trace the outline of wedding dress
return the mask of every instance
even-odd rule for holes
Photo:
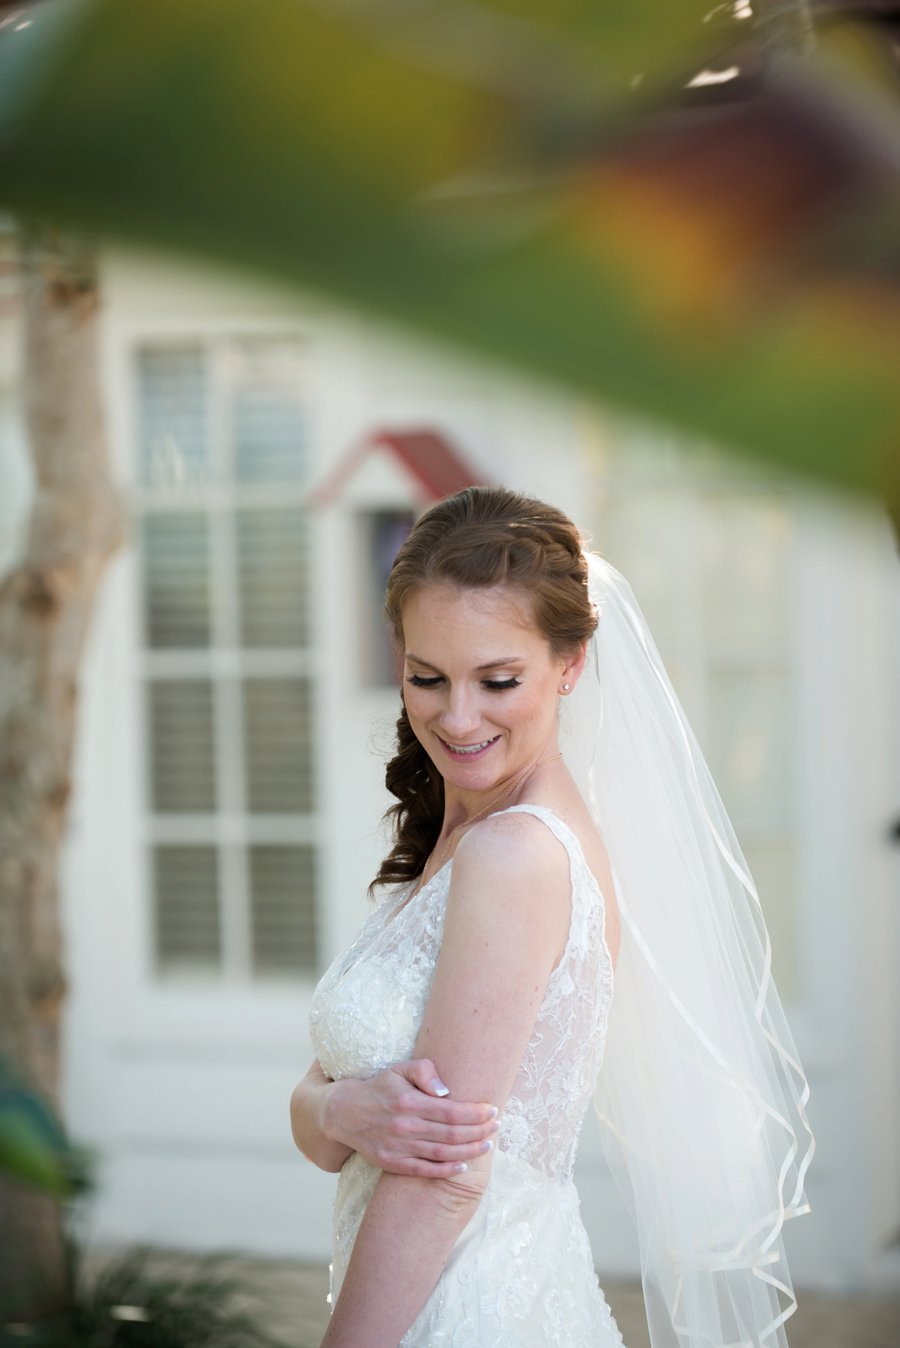
[[[501,1120],[489,1183],[475,1214],[457,1240],[432,1294],[401,1342],[403,1348],[611,1348],[624,1342],[597,1280],[572,1174],[582,1122],[602,1066],[614,977],[605,931],[604,899],[574,832],[547,807],[523,803],[497,813],[524,811],[543,821],[565,848],[570,862],[571,914],[567,944],[550,980]],[[369,917],[353,945],[330,966],[315,990],[310,1019],[313,1046],[323,1070],[332,1079],[369,1076],[412,1055],[439,953],[452,864],[452,857],[412,899],[405,903],[407,891],[384,899]],[[359,1226],[381,1171],[354,1152],[341,1169],[334,1206],[332,1304],[337,1300]]]

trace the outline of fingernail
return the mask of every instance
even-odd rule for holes
[[[441,1096],[445,1096],[449,1094],[449,1088],[438,1078],[434,1078],[431,1083],[431,1087],[435,1094]]]
[[[459,1174],[468,1170],[468,1165],[465,1163],[460,1163],[454,1166],[454,1171]]]
[[[481,1150],[484,1154],[493,1150],[494,1142],[490,1139],[486,1139],[481,1145]]]
[[[495,1133],[499,1131],[500,1126],[499,1121],[495,1120],[494,1121],[491,1126],[491,1131]]]
[[[495,1118],[498,1116],[499,1111],[496,1106],[492,1106],[490,1112],[490,1117]]]

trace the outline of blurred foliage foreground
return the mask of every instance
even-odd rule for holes
[[[900,81],[888,0],[807,0],[797,4],[744,0],[632,0],[628,6],[515,0],[118,0],[49,0],[6,8],[0,35],[0,205],[84,225],[108,236],[191,250],[239,262],[405,323],[643,416],[837,484],[877,493],[900,516]]]
[[[92,1277],[73,1276],[70,1305],[37,1325],[0,1320],[0,1348],[288,1348],[288,1344],[261,1331],[259,1322],[265,1307],[260,1287],[251,1287],[230,1254],[206,1255],[190,1273],[173,1273],[157,1268],[152,1250],[140,1247],[116,1258]]]
[[[0,1348],[162,1348],[287,1348],[282,1342],[263,1333],[258,1325],[264,1304],[261,1288],[250,1287],[227,1252],[204,1257],[190,1273],[165,1271],[147,1248],[128,1249],[91,1275],[85,1271],[76,1243],[70,1239],[66,1246],[66,1297],[40,1322],[17,1320],[16,1305],[0,1305]],[[13,1182],[25,1184],[61,1203],[86,1193],[90,1186],[89,1154],[72,1146],[46,1100],[0,1057],[0,1174]]]

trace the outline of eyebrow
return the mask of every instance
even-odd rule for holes
[[[494,668],[523,662],[521,656],[511,656],[509,657],[502,657],[480,665],[475,668],[479,672]],[[437,672],[440,672],[436,666],[412,653],[407,652],[405,656],[405,660],[422,665]]]

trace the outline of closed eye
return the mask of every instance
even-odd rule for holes
[[[415,674],[408,676],[407,680],[413,687],[428,688],[434,688],[444,680],[442,676],[427,677]],[[513,677],[506,680],[483,680],[483,686],[490,691],[503,691],[520,686],[521,681]]]

